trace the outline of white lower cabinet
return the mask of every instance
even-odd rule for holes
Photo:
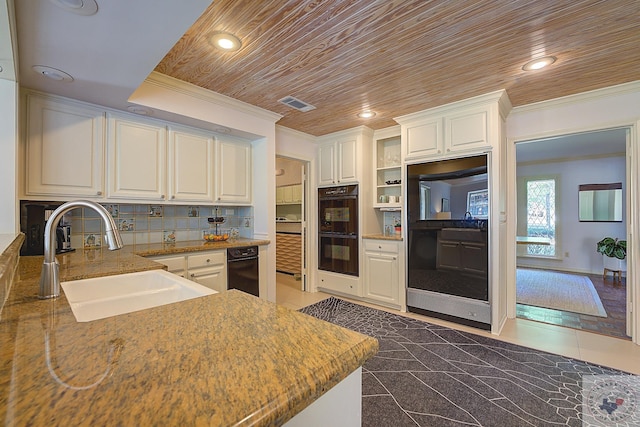
[[[400,279],[399,274],[400,254],[399,247],[397,242],[382,240],[364,240],[365,252],[364,257],[365,261],[364,270],[364,297],[379,302],[396,307],[400,305],[399,284]]]
[[[152,260],[167,266],[167,270],[172,273],[179,275],[216,291],[222,292],[227,290],[226,259],[226,249],[213,251],[199,252],[194,254],[170,256],[148,257]]]
[[[319,270],[317,275],[318,279],[318,288],[329,292],[330,293],[336,293],[360,297],[361,295],[361,286],[359,277],[351,276]]]
[[[168,272],[184,277],[185,276],[186,262],[184,254],[179,256],[174,256],[164,257],[166,256],[158,257],[150,257],[153,261],[157,262],[166,266]]]
[[[210,252],[202,253],[195,255],[189,255],[187,258],[188,279],[219,292],[227,291],[226,262],[226,250],[219,250]]]

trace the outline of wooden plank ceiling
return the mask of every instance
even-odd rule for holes
[[[505,88],[514,107],[640,79],[640,0],[480,0],[264,0],[256,1],[216,0],[157,66],[156,71],[283,115],[278,124],[317,136],[362,125],[377,129],[395,125],[394,117]],[[236,52],[222,52],[210,46],[208,39],[214,31],[230,31],[242,40],[243,48]],[[558,57],[556,63],[548,69],[525,73],[521,67],[530,59],[546,55]],[[289,94],[317,107],[303,114],[277,101]],[[376,118],[365,120],[355,115],[363,109],[371,109],[377,113]]]

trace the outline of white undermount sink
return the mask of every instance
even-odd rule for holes
[[[164,270],[152,270],[140,272],[63,282],[61,286],[70,304],[72,310],[78,322],[86,322],[187,300],[217,293],[215,290],[208,288]]]

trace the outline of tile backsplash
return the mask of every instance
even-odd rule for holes
[[[253,207],[219,207],[192,205],[121,204],[101,204],[113,215],[125,245],[197,240],[203,240],[203,230],[216,231],[216,224],[209,223],[207,219],[211,217],[217,217],[222,218],[224,222],[218,224],[218,234],[230,233],[236,230],[239,237],[253,238]],[[71,210],[63,220],[71,225],[71,247],[76,248],[99,247],[103,245],[104,225],[102,220],[96,212],[90,209],[84,208]]]

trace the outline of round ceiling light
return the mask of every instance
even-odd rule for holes
[[[72,76],[65,72],[51,67],[37,65],[32,67],[34,71],[49,79],[57,81],[70,82],[74,80]]]
[[[95,14],[98,10],[98,6],[95,0],[50,0],[53,4],[69,12],[81,15],[87,16]]]
[[[242,45],[240,39],[232,34],[223,32],[215,32],[210,38],[210,43],[215,47],[224,51],[236,51],[240,49]]]
[[[553,56],[545,56],[547,57],[537,58],[532,60],[526,63],[522,68],[525,71],[532,71],[541,69],[553,64],[557,59]]]
[[[361,118],[366,119],[375,117],[376,113],[370,110],[366,110],[359,113],[358,112],[358,117]]]

